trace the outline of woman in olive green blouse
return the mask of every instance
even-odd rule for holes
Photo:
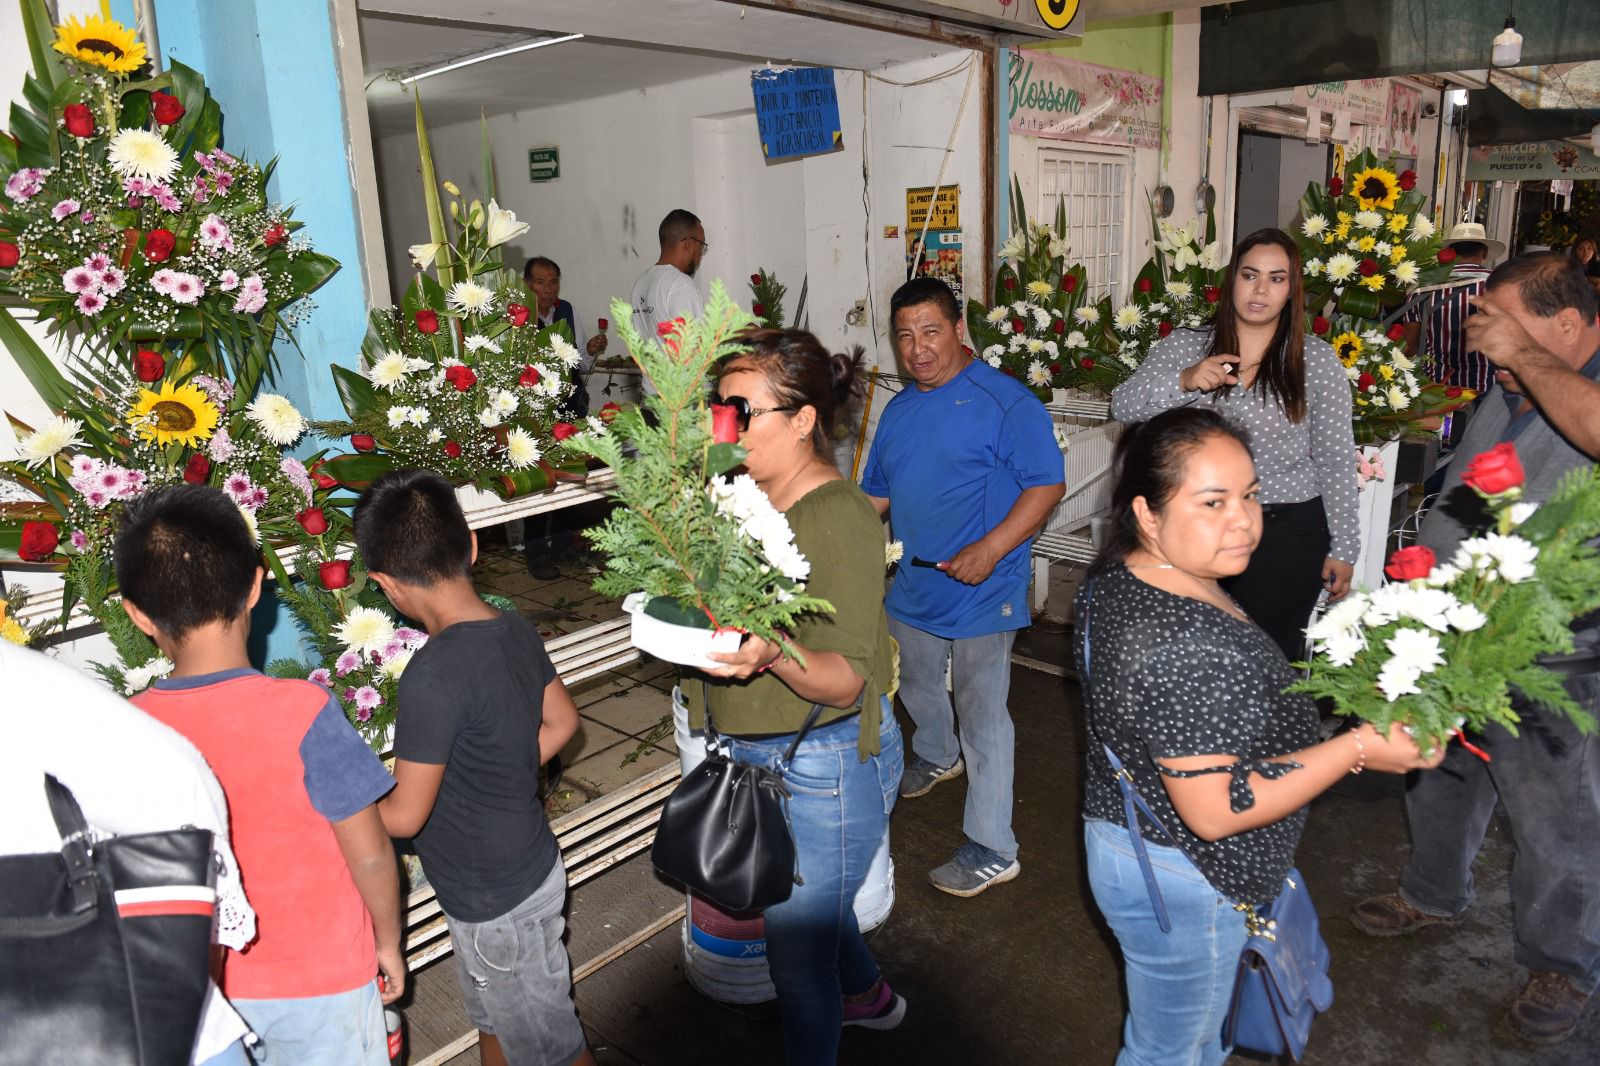
[[[734,758],[774,766],[815,703],[825,710],[802,742],[785,775],[801,880],[788,901],[765,911],[767,956],[782,1018],[790,1066],[835,1063],[842,1026],[892,1029],[903,1017],[906,1002],[885,983],[857,925],[852,904],[887,828],[903,765],[902,741],[887,695],[893,688],[894,654],[883,606],[884,558],[882,522],[857,484],[841,476],[831,457],[833,422],[854,391],[861,355],[828,354],[808,331],[759,330],[746,336],[750,350],[721,364],[713,403],[737,408],[746,470],[789,521],[798,548],[810,563],[807,591],[834,604],[835,614],[805,616],[791,634],[800,656],[788,657],[777,644],[752,636],[701,684],[685,682],[693,724],[699,724],[708,697],[716,730],[729,737]]]

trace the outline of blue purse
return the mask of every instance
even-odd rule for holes
[[[1280,893],[1263,908],[1237,903],[1234,907],[1244,913],[1248,934],[1238,965],[1234,990],[1221,1035],[1224,1048],[1238,1047],[1275,1055],[1288,1053],[1298,1062],[1303,1055],[1315,1015],[1331,1008],[1334,990],[1329,975],[1330,953],[1320,933],[1319,920],[1299,870],[1291,867]],[[1136,789],[1131,774],[1108,744],[1101,746],[1117,780],[1132,846],[1162,932],[1171,932],[1170,919],[1138,827],[1139,813],[1177,850],[1184,849]],[[1083,686],[1089,682],[1089,620],[1087,610],[1083,622]]]

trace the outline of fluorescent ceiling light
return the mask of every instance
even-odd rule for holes
[[[584,34],[576,33],[562,36],[540,39],[462,59],[443,66],[400,79],[401,84],[409,84],[427,78],[501,57],[583,38]]]

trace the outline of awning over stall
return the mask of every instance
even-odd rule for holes
[[[1556,140],[1574,137],[1586,137],[1597,123],[1595,117],[1580,109],[1547,108],[1541,109],[1527,109],[1497,88],[1491,87],[1470,92],[1468,108],[1468,140],[1473,145],[1501,145]]]

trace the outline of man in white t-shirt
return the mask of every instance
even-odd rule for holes
[[[0,855],[59,852],[62,841],[45,797],[44,774],[52,774],[72,791],[93,834],[99,837],[161,831],[191,826],[212,831],[218,868],[216,941],[240,951],[255,938],[255,916],[244,894],[228,836],[228,809],[222,788],[201,755],[183,736],[118,697],[91,677],[34,651],[0,641],[0,683],[7,696],[0,706],[0,783]],[[192,1061],[217,1066],[247,1063],[241,1042],[248,1028],[212,981],[201,1019]]]
[[[709,246],[705,240],[705,229],[699,218],[687,210],[674,209],[665,216],[659,226],[660,258],[635,281],[629,302],[633,310],[633,327],[646,339],[656,337],[659,324],[678,318],[697,318],[703,312],[704,300],[692,280]],[[644,393],[651,394],[655,392],[647,378],[643,384]]]

